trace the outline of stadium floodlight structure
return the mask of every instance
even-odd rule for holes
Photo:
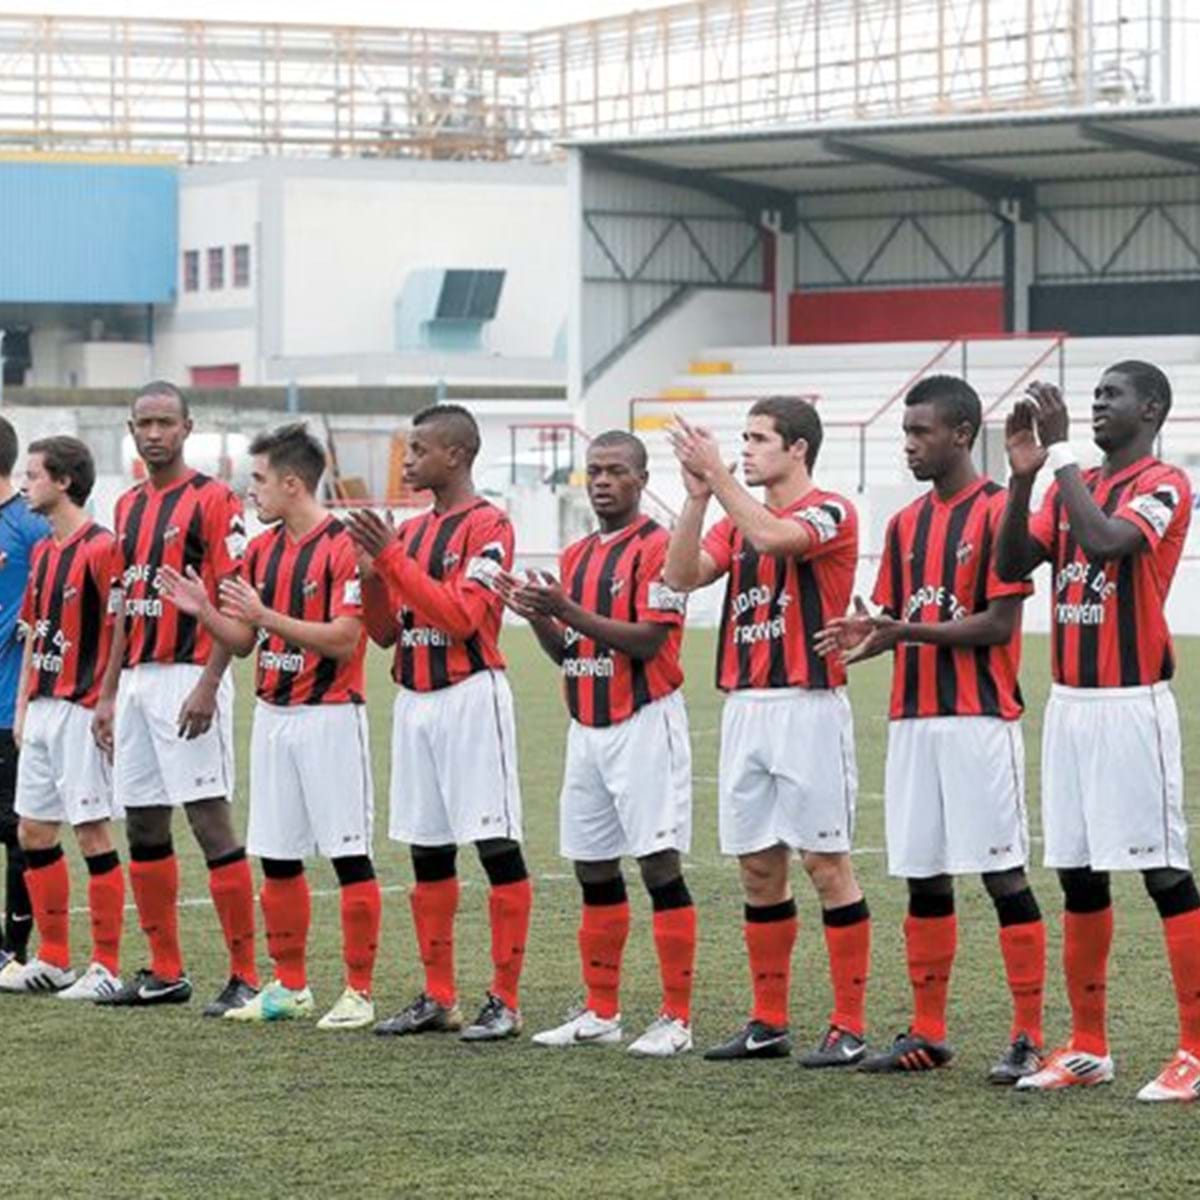
[[[0,149],[43,151],[170,152],[191,163],[267,155],[485,160],[548,157],[558,141],[866,118],[1176,100],[1172,80],[1182,81],[1183,1],[1123,0],[702,0],[522,33],[186,20],[0,15]]]

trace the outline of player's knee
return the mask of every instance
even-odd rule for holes
[[[922,878],[911,878],[907,880],[908,895],[908,915],[915,918],[930,919],[953,916],[955,909],[954,881],[952,876],[944,874]]]
[[[57,845],[59,840],[59,828],[57,824],[31,820],[23,817],[18,820],[17,837],[20,848],[25,852],[45,850]]]
[[[282,880],[296,878],[304,873],[304,863],[300,860],[288,860],[263,857],[260,861],[264,877],[268,879]]]
[[[496,887],[520,882],[528,878],[528,874],[520,844],[513,839],[487,839],[477,843],[477,849],[481,863],[491,886]]]
[[[682,865],[679,853],[672,848],[638,858],[638,864],[644,886],[651,893],[682,877]]]
[[[371,859],[365,855],[353,855],[333,859],[333,865],[340,887],[346,887],[356,883],[369,882],[375,878],[375,873]]]
[[[126,813],[126,831],[131,857],[137,859],[139,850],[164,846],[171,847],[171,809],[163,807],[129,808]]]
[[[595,885],[607,884],[622,878],[621,868],[619,859],[596,861],[584,861],[578,860],[574,862],[574,871],[577,882],[585,889]]]
[[[844,853],[832,854],[804,851],[801,857],[804,868],[814,888],[820,897],[839,895],[848,889],[856,887],[854,873],[849,856]]]
[[[234,832],[229,804],[224,799],[206,799],[186,805],[185,809],[192,831],[208,862],[225,857],[240,847],[239,840]]]
[[[1108,873],[1093,871],[1088,868],[1059,869],[1058,875],[1064,896],[1064,906],[1066,911],[1078,914],[1084,914],[1102,911],[1111,905],[1111,885]]]
[[[75,827],[75,838],[82,854],[87,858],[112,852],[111,826],[108,821],[96,821],[81,824]]]
[[[1200,892],[1192,875],[1189,871],[1172,868],[1158,868],[1143,872],[1143,881],[1162,918],[1167,919],[1200,909]]]
[[[994,902],[1003,898],[1014,896],[1029,889],[1028,879],[1024,868],[1018,867],[1009,870],[983,873],[982,880],[989,895]]]
[[[739,872],[743,889],[748,902],[759,906],[779,903],[789,898],[790,893],[789,878],[789,856],[785,847],[775,847],[770,850],[754,854],[743,855],[739,859]]]
[[[411,850],[411,860],[416,883],[434,883],[454,878],[456,874],[457,847],[453,844],[433,846],[412,845]]]

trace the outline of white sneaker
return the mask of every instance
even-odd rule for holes
[[[692,1033],[689,1024],[678,1018],[672,1018],[663,1013],[656,1018],[642,1035],[629,1046],[628,1051],[633,1056],[663,1058],[675,1056],[692,1050],[694,1045]]]
[[[1066,1047],[1055,1051],[1047,1057],[1041,1070],[1016,1080],[1016,1089],[1020,1091],[1054,1091],[1074,1087],[1091,1087],[1113,1082],[1115,1073],[1112,1056],[1100,1056]]]
[[[375,1008],[372,1000],[365,994],[348,986],[330,1011],[318,1021],[317,1028],[321,1030],[349,1030],[358,1029],[374,1023],[375,1019]]]
[[[572,1014],[567,1021],[559,1026],[533,1035],[532,1043],[543,1046],[564,1048],[586,1045],[608,1045],[619,1044],[623,1038],[619,1014],[611,1019],[601,1018],[592,1010],[582,1009]]]
[[[4,952],[0,952],[0,991],[10,991],[14,990],[10,985],[12,981],[19,977],[25,965],[18,961],[15,956]]]
[[[113,995],[122,988],[122,980],[114,975],[102,964],[95,961],[75,983],[58,993],[57,999],[73,1001],[93,1001]]]
[[[47,994],[59,992],[73,984],[78,976],[71,968],[61,968],[36,958],[31,958],[16,974],[7,974],[0,982],[0,990],[15,993]]]

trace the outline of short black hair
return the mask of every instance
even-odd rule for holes
[[[971,428],[970,445],[974,444],[982,423],[982,406],[977,392],[967,381],[959,377],[946,374],[935,374],[923,378],[910,389],[905,398],[905,407],[912,407],[927,403],[933,406],[944,423],[953,428],[964,423]]]
[[[624,430],[610,430],[601,433],[592,439],[588,446],[589,451],[593,449],[620,448],[630,451],[634,466],[639,471],[645,473],[648,467],[648,457],[645,445],[640,438]]]
[[[1119,373],[1125,376],[1131,381],[1138,396],[1143,399],[1155,399],[1161,404],[1160,429],[1168,414],[1172,403],[1172,389],[1168,378],[1159,367],[1141,360],[1123,360],[1106,368],[1105,373]]]
[[[412,427],[435,424],[442,427],[442,435],[447,443],[461,448],[466,456],[468,465],[474,461],[480,450],[481,440],[478,424],[473,416],[465,407],[455,404],[437,404],[421,410],[412,417]]]
[[[19,452],[19,441],[13,425],[4,417],[0,417],[0,477],[10,477],[13,472]]]
[[[250,444],[249,453],[265,456],[273,470],[280,474],[288,473],[297,476],[311,492],[315,493],[326,468],[327,460],[324,445],[309,432],[306,422],[295,422],[259,433]]]
[[[749,416],[766,416],[772,419],[786,449],[802,438],[806,441],[806,466],[811,471],[814,467],[823,438],[822,423],[814,405],[798,397],[780,396],[769,396],[756,401],[749,411]]]
[[[57,482],[70,481],[66,494],[74,504],[81,506],[85,504],[95,484],[96,472],[93,456],[85,443],[73,436],[57,435],[33,441],[28,448],[28,454],[41,454],[45,471]]]
[[[189,405],[186,397],[179,387],[169,381],[159,379],[151,381],[139,389],[135,394],[131,402],[131,412],[135,409],[138,401],[142,398],[150,396],[167,396],[175,399],[180,407],[182,417],[186,420],[190,415]]]

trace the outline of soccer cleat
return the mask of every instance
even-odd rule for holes
[[[1181,1048],[1155,1079],[1144,1086],[1137,1094],[1138,1101],[1157,1102],[1192,1102],[1200,1100],[1200,1058]]]
[[[800,1067],[812,1069],[853,1066],[860,1062],[866,1056],[867,1046],[865,1040],[852,1032],[830,1024],[819,1045],[813,1050],[805,1053],[798,1059]]]
[[[487,998],[474,1022],[461,1031],[460,1040],[469,1042],[496,1041],[520,1036],[523,1028],[523,1020],[519,1011],[512,1009],[493,993],[488,993]]]
[[[143,968],[129,981],[109,995],[98,997],[94,1002],[100,1006],[127,1007],[141,1007],[168,1004],[186,1003],[192,997],[192,985],[185,975],[173,981],[161,978]]]
[[[374,1033],[381,1036],[401,1036],[432,1032],[457,1032],[462,1029],[463,1019],[461,1011],[456,1004],[444,1006],[424,993],[420,993],[409,1005],[393,1016],[375,1025]]]
[[[57,999],[71,1001],[96,1001],[102,997],[112,995],[122,987],[122,981],[111,973],[102,963],[94,962],[75,983],[58,993]]]
[[[909,1031],[897,1035],[890,1050],[864,1058],[858,1069],[868,1073],[889,1073],[930,1071],[947,1065],[953,1057],[953,1049],[945,1042],[934,1042]]]
[[[1019,1080],[1035,1073],[1043,1067],[1043,1055],[1026,1034],[1022,1033],[1015,1039],[989,1071],[988,1080],[993,1084],[1001,1086],[1010,1086],[1016,1084]]]
[[[231,976],[219,994],[203,1008],[202,1015],[206,1017],[218,1018],[223,1017],[229,1012],[243,1007],[259,994],[259,990],[238,976]]]
[[[375,1006],[368,995],[347,986],[333,1008],[318,1021],[317,1028],[321,1030],[352,1030],[362,1028],[373,1023],[375,1019]]]
[[[742,1059],[767,1059],[788,1057],[793,1049],[789,1031],[786,1027],[774,1027],[758,1020],[751,1020],[740,1030],[725,1041],[705,1051],[704,1060],[719,1061]]]
[[[275,979],[240,1006],[228,1009],[223,1016],[223,1020],[246,1023],[264,1023],[306,1018],[312,1015],[314,1004],[311,988],[290,989]]]
[[[0,991],[28,994],[50,994],[59,992],[73,984],[78,976],[71,968],[62,968],[34,957],[17,971],[0,980]]]
[[[560,1025],[533,1035],[532,1042],[537,1045],[558,1048],[593,1045],[618,1045],[622,1039],[622,1028],[619,1014],[611,1018],[602,1018],[590,1009],[578,1008],[570,1012],[566,1021]]]
[[[688,1023],[679,1018],[673,1018],[662,1012],[651,1024],[642,1035],[629,1046],[628,1053],[637,1057],[663,1058],[672,1057],[691,1051],[694,1045],[693,1035]]]
[[[1076,1050],[1068,1046],[1057,1050],[1047,1057],[1041,1069],[1016,1081],[1016,1089],[1022,1091],[1053,1091],[1075,1086],[1090,1087],[1112,1082],[1115,1074],[1112,1056],[1100,1056]]]

